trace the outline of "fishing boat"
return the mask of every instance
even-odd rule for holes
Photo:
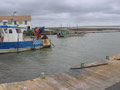
[[[34,37],[32,38],[26,38],[23,36],[23,32],[22,31],[27,28],[23,27],[13,26],[0,26],[0,53],[6,53],[13,52],[17,52],[29,50],[39,49],[49,47],[51,46],[51,42],[50,41],[46,35],[45,32],[45,28],[43,27],[39,27],[35,28],[34,33]],[[43,32],[43,36],[41,35]]]

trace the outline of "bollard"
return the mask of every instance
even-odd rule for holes
[[[45,73],[43,71],[40,75],[41,79],[45,79],[46,77]]]
[[[85,63],[81,63],[81,67],[84,67]]]
[[[22,87],[21,90],[28,90],[27,87]]]

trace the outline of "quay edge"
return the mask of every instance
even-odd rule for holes
[[[87,68],[72,70],[71,69],[61,73],[54,75],[48,76],[44,79],[38,78],[31,80],[10,83],[0,84],[0,90],[103,90],[117,83],[118,82],[120,82],[120,61],[118,60],[110,60],[106,62],[108,63],[108,65],[104,65],[96,67]],[[88,64],[90,65],[97,64],[95,63],[91,63],[93,64]]]

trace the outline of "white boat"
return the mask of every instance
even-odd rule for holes
[[[23,31],[22,33],[21,29],[25,29],[24,27],[10,26],[0,26],[0,53],[4,53],[15,52],[25,51],[28,50],[39,49],[47,47],[50,47],[51,46],[51,42],[50,41],[45,34],[44,27],[38,28],[36,28],[37,32],[35,33],[34,38],[31,38],[27,39],[23,37]],[[41,33],[42,33],[44,34],[41,40]]]

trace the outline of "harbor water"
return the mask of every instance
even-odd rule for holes
[[[109,33],[89,33],[82,37],[78,36],[74,37],[58,38],[56,37],[58,36],[54,35],[49,36],[49,37],[54,45],[52,45],[52,48],[48,48],[39,50],[28,51],[24,52],[20,52],[19,54],[15,53],[3,54],[0,55],[0,83],[13,82],[27,80],[40,77],[40,75],[43,71],[46,75],[52,75],[67,70],[72,67],[81,65],[81,63],[88,63],[96,61],[104,61],[107,55],[108,56],[115,55],[119,53],[120,53],[120,32],[113,32]]]

